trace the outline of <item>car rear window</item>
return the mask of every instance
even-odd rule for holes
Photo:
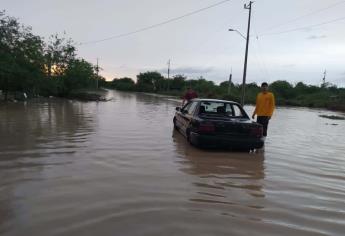
[[[200,105],[199,114],[209,114],[220,115],[224,115],[232,117],[243,117],[245,116],[243,113],[241,108],[236,104],[222,102],[202,101]]]

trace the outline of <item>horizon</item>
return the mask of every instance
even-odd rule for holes
[[[82,1],[75,1],[69,6],[67,1],[62,1],[54,8],[49,8],[49,4],[42,4],[37,0],[20,3],[22,7],[18,8],[18,0],[13,1],[5,0],[2,7],[8,15],[19,19],[20,23],[32,27],[32,32],[46,39],[57,32],[64,32],[76,42],[85,44],[77,46],[77,52],[79,56],[94,64],[98,57],[103,70],[99,73],[109,81],[115,78],[128,77],[135,81],[137,73],[149,71],[157,71],[167,78],[167,62],[171,60],[171,77],[180,73],[191,79],[196,79],[201,76],[217,84],[227,81],[232,67],[234,83],[242,83],[242,78],[245,41],[236,32],[227,32],[230,27],[245,33],[248,13],[242,6],[248,1],[226,1],[192,0],[187,3],[182,1],[166,2],[151,0],[147,3],[135,2],[137,7],[133,9],[133,2],[113,2],[105,0],[99,2],[93,1],[83,2],[83,8],[78,7]],[[309,0],[282,2],[279,8],[285,8],[283,12],[274,10],[278,6],[271,0],[260,0],[253,3],[251,32],[248,65],[247,83],[260,83],[264,81],[271,83],[278,80],[285,80],[292,84],[300,82],[310,85],[321,85],[324,71],[327,70],[326,81],[340,87],[345,87],[345,69],[343,69],[342,60],[345,50],[343,26],[345,17],[340,18],[345,6],[345,1],[313,1]],[[31,14],[39,10],[40,14]],[[79,10],[77,18],[75,9]],[[111,22],[118,22],[123,21],[115,25]],[[145,29],[156,24],[157,26]]]

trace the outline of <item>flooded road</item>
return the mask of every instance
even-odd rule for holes
[[[113,101],[98,103],[94,102],[86,103],[55,99],[26,103],[0,104],[0,236],[17,235],[112,235],[199,235],[345,235],[345,121],[320,118],[320,114],[338,114],[320,110],[284,108],[277,109],[271,123],[264,153],[242,153],[200,150],[190,146],[182,136],[173,130],[172,119],[177,102],[168,98],[139,94],[110,91],[108,95]],[[253,108],[245,107],[250,114]]]

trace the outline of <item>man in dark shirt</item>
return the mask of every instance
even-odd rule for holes
[[[188,86],[187,91],[183,97],[182,105],[183,107],[186,101],[188,103],[191,99],[196,98],[198,97],[197,93],[194,91],[189,87]]]

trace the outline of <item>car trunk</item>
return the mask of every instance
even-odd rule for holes
[[[245,118],[232,118],[224,116],[208,116],[206,117],[202,117],[204,121],[204,122],[208,122],[213,124],[214,126],[214,134],[241,137],[260,137],[263,135],[259,132],[262,132],[260,124],[254,123],[250,120]]]

